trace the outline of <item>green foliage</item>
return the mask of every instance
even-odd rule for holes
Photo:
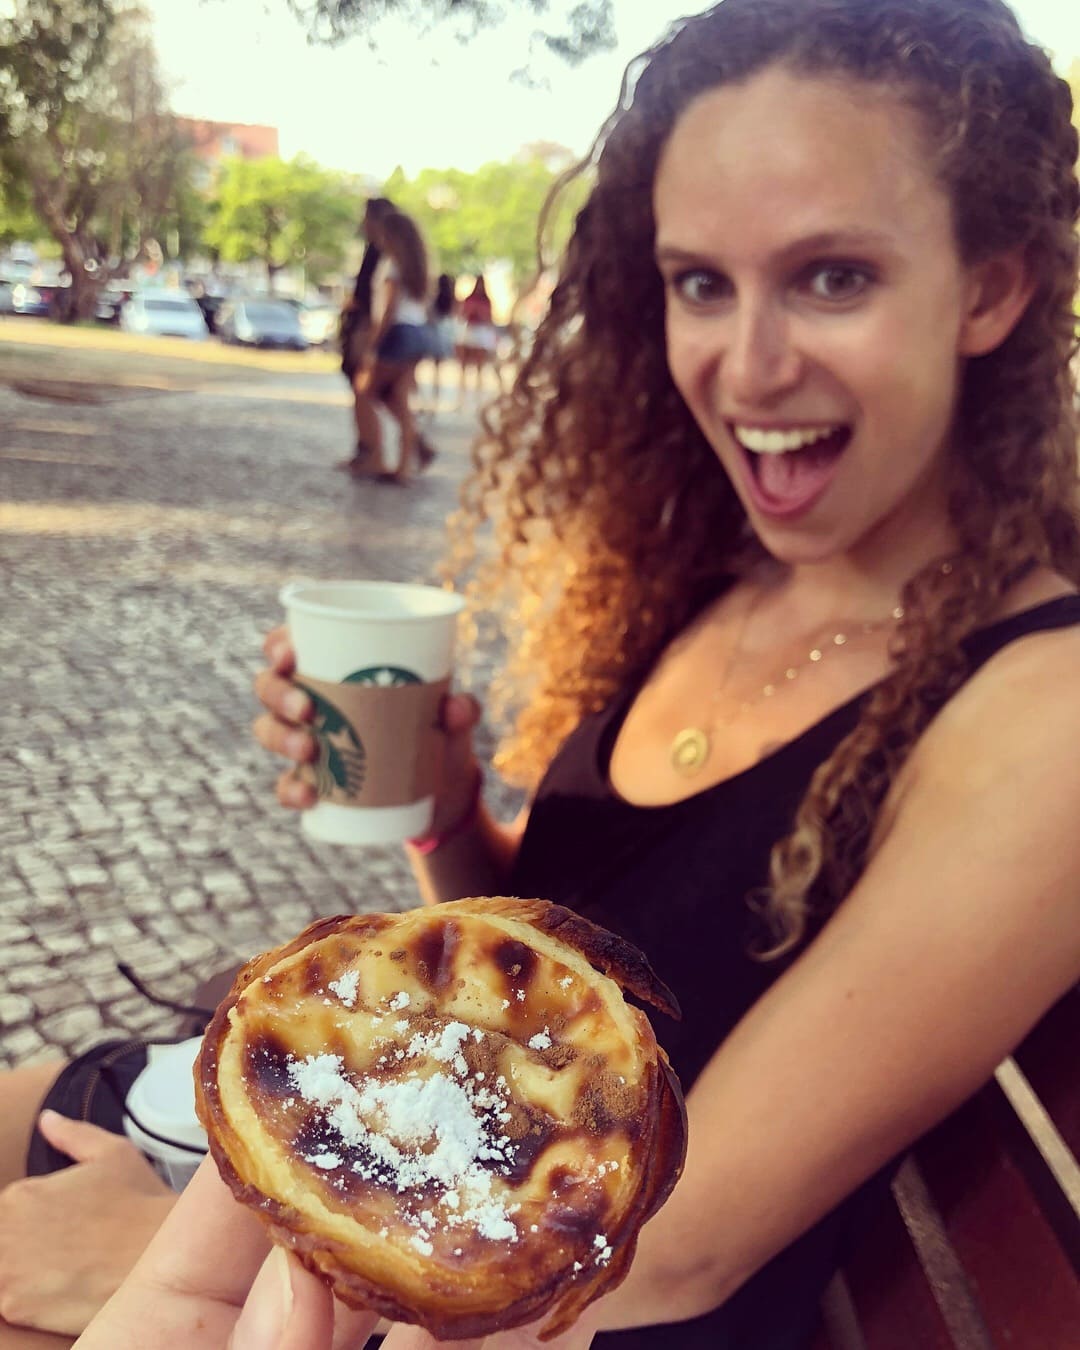
[[[190,163],[166,103],[146,16],[137,9],[120,7],[111,0],[15,0],[9,13],[0,18],[0,169],[19,199],[28,201],[38,219],[58,243],[71,277],[77,317],[92,311],[95,288],[112,273],[122,272],[144,247],[191,217]]]
[[[290,9],[303,21],[312,41],[334,45],[356,35],[365,36],[374,47],[379,23],[388,18],[407,19],[423,31],[446,24],[464,42],[484,28],[495,26],[506,18],[509,9],[536,15],[539,20],[551,15],[551,0],[287,0]],[[533,40],[571,64],[577,64],[597,51],[613,49],[616,44],[611,0],[577,0],[561,18],[560,31],[536,30]]]
[[[423,170],[410,182],[399,168],[384,185],[384,193],[418,221],[436,257],[438,268],[456,275],[482,272],[500,260],[510,264],[515,288],[520,290],[538,271],[537,231],[543,206],[562,168],[571,163],[568,151],[559,155],[554,147],[539,147],[509,163],[488,163],[472,174],[461,170]],[[544,252],[548,263],[561,252],[588,188],[587,180],[579,177],[560,196],[557,209],[548,223]]]
[[[37,243],[48,235],[33,210],[25,184],[13,179],[6,180],[0,176],[0,246],[17,241]]]
[[[226,261],[241,262],[255,260],[265,263],[270,278],[284,267],[302,264],[316,277],[342,268],[349,241],[354,237],[363,207],[363,196],[347,177],[327,171],[300,155],[291,161],[269,158],[254,160],[231,159],[222,166],[213,194],[212,214],[205,231],[205,242]]]

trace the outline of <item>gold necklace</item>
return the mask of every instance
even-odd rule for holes
[[[898,604],[882,619],[849,625],[828,635],[809,649],[805,655],[787,666],[751,696],[740,701],[733,711],[721,719],[711,712],[705,726],[687,726],[676,734],[670,745],[669,757],[672,767],[683,776],[694,777],[705,767],[712,749],[714,735],[719,728],[731,724],[760,702],[773,697],[797,679],[803,670],[817,666],[831,653],[841,652],[849,646],[852,637],[868,636],[880,631],[904,618],[904,607]],[[737,655],[756,604],[752,602],[747,607],[729,655],[721,681],[710,697],[714,705],[727,688]]]

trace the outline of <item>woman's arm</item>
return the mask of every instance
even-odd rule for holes
[[[644,1229],[637,1258],[625,1283],[586,1315],[605,1328],[690,1318],[719,1305],[766,1262],[971,1094],[1080,975],[1080,698],[1062,672],[1080,670],[1080,634],[1069,632],[1028,639],[1001,653],[952,701],[924,736],[887,803],[887,821],[864,877],[809,949],[748,1013],[714,1056],[689,1096],[689,1149],[685,1173],[669,1202]]]
[[[495,896],[505,894],[511,869],[524,831],[527,812],[523,811],[510,826],[503,826],[494,821],[481,801],[462,828],[449,827],[445,842],[427,854],[410,847],[408,853],[423,902],[428,905],[473,896]]]

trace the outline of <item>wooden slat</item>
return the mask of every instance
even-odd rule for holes
[[[1047,1014],[1011,1059],[999,1068],[995,1081],[923,1141],[904,1164],[893,1186],[897,1203],[886,1205],[870,1224],[865,1239],[822,1305],[825,1317],[813,1350],[1077,1350],[1080,1345],[1080,1036],[1080,989],[1078,985]]]
[[[845,1274],[839,1270],[826,1289],[821,1301],[821,1326],[811,1350],[868,1350],[859,1319]]]
[[[1080,1279],[1080,1162],[1018,1065],[1011,1058],[998,1067],[995,1078],[1003,1099],[1000,1105],[1003,1142],[1012,1160],[1023,1176],[1046,1221],[1053,1231],[1076,1276]]]
[[[1010,1109],[994,1083],[922,1143],[917,1152],[920,1166],[948,1229],[949,1237],[996,1340],[1016,1350],[1076,1350],[1080,1325],[1080,1281],[1046,1221],[1020,1169],[1003,1144],[1002,1112]]]
[[[1061,999],[1043,1019],[1012,1057],[1052,1121],[1054,1130],[1075,1160],[1080,1158],[1080,984]],[[1063,1188],[1069,1196],[1074,1210],[1080,1211],[1080,1198],[1075,1170],[1069,1169],[1068,1175],[1062,1179]]]
[[[887,1193],[867,1224],[863,1234],[845,1269],[847,1288],[868,1350],[954,1350],[954,1344],[892,1194]],[[841,1338],[834,1350],[850,1350]]]
[[[1080,1156],[1080,984],[1063,997],[1044,1017],[1015,1053],[1013,1057],[1052,1118],[1057,1129],[1074,1154]]]

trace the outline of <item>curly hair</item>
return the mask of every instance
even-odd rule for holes
[[[429,264],[426,246],[419,228],[411,217],[395,209],[382,213],[378,218],[380,233],[379,237],[383,252],[393,259],[399,270],[402,287],[410,297],[420,300],[426,299],[429,286]]]
[[[581,169],[596,174],[593,190],[575,223],[546,316],[511,390],[488,409],[454,528],[447,572],[466,587],[482,629],[485,614],[512,649],[492,704],[510,726],[495,763],[509,780],[534,785],[557,747],[582,716],[603,706],[632,673],[643,669],[703,601],[743,570],[756,545],[742,507],[671,379],[665,357],[663,285],[654,261],[653,181],[663,148],[682,113],[700,94],[777,64],[808,77],[841,77],[883,88],[915,110],[931,162],[951,202],[958,256],[968,264],[1007,250],[1023,251],[1037,286],[1021,320],[997,350],[967,362],[959,389],[954,439],[962,486],[950,504],[959,550],[909,578],[888,675],[864,701],[857,726],[816,771],[788,833],[773,849],[763,900],[763,956],[785,955],[849,890],[863,868],[874,821],[890,783],[933,714],[966,677],[964,638],[994,615],[1006,590],[1033,560],[1080,582],[1080,513],[1077,492],[1077,424],[1070,362],[1077,348],[1073,303],[1077,284],[1077,149],[1069,88],[999,0],[727,0],[683,22],[627,69],[619,101]]]

